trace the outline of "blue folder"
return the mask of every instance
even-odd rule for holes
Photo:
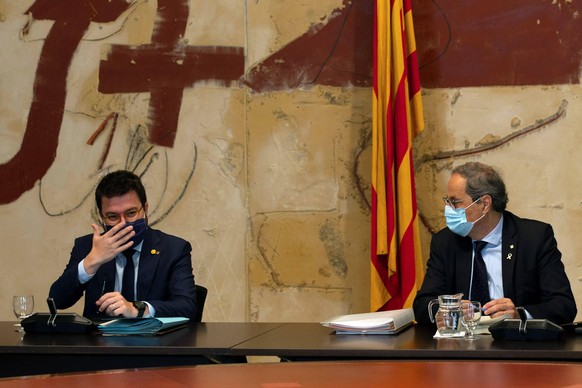
[[[101,324],[97,326],[98,330],[104,335],[153,335],[160,334],[186,326],[189,322],[189,318],[179,317],[161,317],[159,318],[125,318],[115,319]]]

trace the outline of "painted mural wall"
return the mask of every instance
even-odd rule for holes
[[[14,293],[34,293],[38,311],[47,311],[44,302],[50,285],[64,269],[74,237],[91,232],[90,223],[97,221],[92,196],[97,181],[107,172],[125,167],[141,175],[148,192],[150,225],[191,241],[195,280],[210,289],[203,319],[210,321],[320,321],[336,314],[369,311],[369,201],[373,0],[323,0],[311,3],[288,0],[51,0],[0,0],[0,235],[3,268],[0,289],[0,320],[12,319],[11,298]],[[452,165],[476,159],[501,167],[509,189],[511,211],[553,224],[578,303],[582,298],[582,261],[579,257],[582,203],[576,158],[580,105],[580,3],[573,1],[462,2],[417,0],[413,2],[427,127],[415,144],[416,178],[425,257],[431,233],[443,227],[441,198]]]

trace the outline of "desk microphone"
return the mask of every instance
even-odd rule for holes
[[[21,324],[27,334],[31,333],[38,334],[59,334],[82,333],[89,332],[92,327],[92,321],[86,318],[73,313],[64,313],[58,314],[54,299],[49,297],[47,301],[50,313],[36,313],[25,319],[21,322]]]
[[[50,316],[47,322],[47,325],[51,327],[56,327],[56,323],[55,323],[57,316],[57,310],[56,305],[53,298],[49,297],[48,299],[47,297],[47,302],[49,309],[50,312]]]
[[[564,337],[564,329],[549,320],[543,319],[528,319],[524,307],[517,307],[516,309],[521,319],[506,319],[490,326],[489,330],[495,340],[518,340],[541,341],[553,341],[558,340]]]

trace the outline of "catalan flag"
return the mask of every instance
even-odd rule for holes
[[[424,127],[417,57],[410,0],[375,0],[374,33],[373,127],[372,172],[371,303],[371,311],[388,310],[411,307],[418,288],[422,282],[424,275],[420,244],[412,152],[412,141]]]

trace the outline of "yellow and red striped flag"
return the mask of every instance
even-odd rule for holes
[[[424,275],[420,244],[412,152],[412,141],[424,126],[417,57],[410,0],[375,0],[374,46],[372,188],[371,289],[371,311],[377,311],[411,307],[418,288],[422,282]]]

